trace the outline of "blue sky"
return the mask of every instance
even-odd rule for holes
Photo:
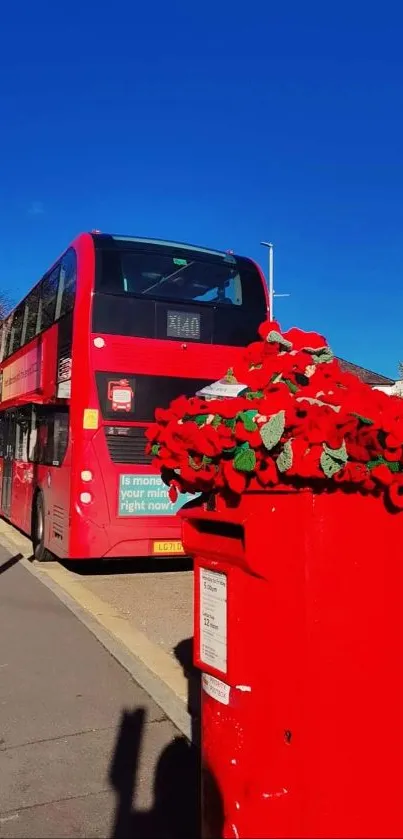
[[[234,3],[226,0],[118,2],[103,8],[92,0],[62,4],[24,1],[3,10],[0,38],[0,221],[1,287],[20,298],[78,232],[90,229],[175,239],[235,250],[267,264],[260,240],[274,241],[276,290],[291,292],[291,298],[277,301],[275,314],[283,327],[295,325],[324,332],[338,355],[393,376],[403,353],[402,318],[403,304],[403,5],[386,1],[370,9],[365,3],[269,2]]]

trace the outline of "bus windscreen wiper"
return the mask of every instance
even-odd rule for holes
[[[175,271],[168,275],[163,277],[155,283],[144,290],[143,290],[142,294],[146,294],[155,288],[177,277],[188,268],[195,264],[194,262],[191,262],[183,266],[182,266]]]

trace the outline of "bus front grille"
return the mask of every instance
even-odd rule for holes
[[[112,461],[116,463],[137,464],[146,465],[150,464],[153,458],[145,453],[145,448],[147,441],[145,435],[146,427],[138,427],[109,426],[105,428],[105,434],[108,450]]]

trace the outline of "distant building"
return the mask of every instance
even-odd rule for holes
[[[403,381],[396,381],[390,378],[374,372],[339,358],[338,361],[343,371],[351,373],[355,375],[363,382],[369,385],[374,389],[381,390],[391,395],[403,396]]]

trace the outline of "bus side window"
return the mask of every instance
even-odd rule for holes
[[[25,409],[19,413],[17,417],[16,427],[15,448],[14,456],[17,461],[28,462],[28,448],[29,426],[29,416]]]
[[[25,344],[35,337],[36,331],[38,312],[38,308],[40,296],[40,287],[38,284],[30,293],[26,301],[27,311],[27,321],[25,337]]]
[[[28,320],[29,309],[28,308],[28,300],[27,300],[22,304],[24,310],[22,326],[21,341],[19,345],[24,346],[27,341],[26,340]]]
[[[55,320],[73,310],[76,290],[77,272],[77,265],[76,254],[74,250],[70,249],[63,257],[61,261],[60,280],[56,308],[56,313]]]
[[[68,410],[58,409],[42,409],[38,406],[34,412],[29,441],[29,460],[43,465],[58,466],[62,464],[67,449],[68,441],[69,417]]]
[[[4,457],[4,414],[0,414],[0,457]]]
[[[9,346],[9,354],[15,352],[20,346],[23,321],[24,313],[24,306],[20,304],[14,312],[12,320],[11,332]]]
[[[38,311],[38,315],[36,327],[36,334],[38,334],[52,325],[54,321],[60,270],[60,264],[54,268],[52,272],[43,279],[40,285],[40,305]]]
[[[50,417],[47,411],[39,406],[34,409],[31,427],[29,443],[29,457],[33,462],[41,464],[48,464],[49,430],[49,421]]]
[[[54,419],[54,441],[53,464],[61,465],[64,459],[68,447],[69,425],[69,416],[68,409],[64,411],[56,411]]]
[[[3,325],[3,336],[2,340],[3,340],[4,351],[3,358],[7,358],[10,354],[10,341],[12,333],[12,316],[9,316]]]

